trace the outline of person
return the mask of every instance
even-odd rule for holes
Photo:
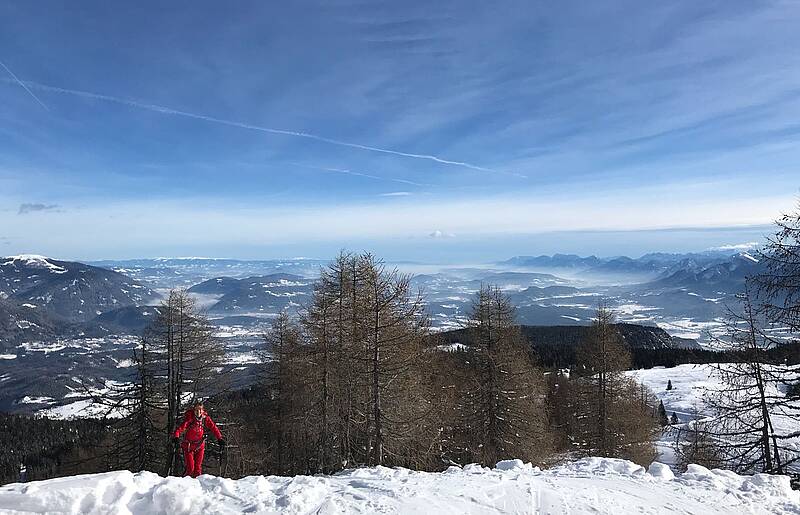
[[[180,445],[183,451],[185,467],[184,476],[196,477],[202,473],[202,465],[205,449],[205,430],[211,431],[221,447],[225,447],[225,442],[220,431],[211,418],[205,411],[202,400],[197,400],[185,414],[182,422],[173,433],[173,442],[177,444],[180,442],[180,436],[185,433],[183,441]]]

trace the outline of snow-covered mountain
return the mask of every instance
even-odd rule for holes
[[[241,261],[200,259],[148,260],[104,263],[109,269],[33,256],[0,259],[0,291],[9,298],[0,299],[0,354],[14,357],[0,362],[9,378],[0,391],[0,409],[27,410],[28,406],[16,404],[43,374],[50,374],[55,381],[38,393],[60,403],[72,375],[58,375],[64,370],[79,370],[89,348],[97,357],[110,356],[119,361],[129,357],[131,343],[154,318],[156,307],[137,305],[154,290],[177,284],[191,286],[201,307],[206,310],[231,353],[231,360],[239,360],[242,369],[272,316],[287,308],[293,310],[307,303],[313,288],[313,276],[287,271],[319,269],[319,261],[304,260]],[[714,343],[709,334],[721,335],[726,304],[733,304],[745,277],[759,265],[746,256],[729,253],[724,255],[650,255],[647,260],[669,265],[671,274],[651,283],[599,285],[575,275],[570,278],[534,269],[487,267],[419,267],[400,271],[422,272],[412,278],[412,286],[422,289],[433,327],[439,331],[462,328],[480,284],[497,284],[511,297],[519,324],[542,326],[585,326],[590,324],[599,301],[606,301],[617,313],[619,322],[650,327],[640,331],[648,348]],[[122,370],[113,359],[101,362],[93,373],[111,379],[121,379]],[[562,337],[580,333],[581,329],[557,329]],[[552,260],[568,263],[576,258],[553,256]],[[50,303],[30,299],[52,294]]]
[[[654,282],[655,286],[691,288],[705,292],[713,292],[717,291],[734,292],[742,290],[747,278],[756,276],[765,270],[759,259],[748,253],[742,253],[733,256],[726,260],[711,263],[704,266],[692,260],[686,260],[681,262],[679,267],[673,267],[668,275]]]
[[[29,339],[41,340],[53,338],[59,333],[59,329],[49,317],[28,305],[19,305],[4,299],[0,299],[0,352],[4,348],[3,342],[11,343]]]
[[[226,314],[261,313],[271,314],[278,313],[287,308],[294,306],[298,307],[309,300],[314,280],[291,274],[280,273],[275,274],[237,279],[229,277],[221,277],[208,280],[194,286],[187,291],[191,293],[207,295],[215,295],[219,297],[209,308],[209,312]]]
[[[583,257],[572,254],[555,254],[551,256],[546,255],[534,256],[516,256],[500,263],[506,265],[519,267],[542,268],[553,268],[576,269],[580,270],[592,268],[602,263],[602,260],[594,256]]]
[[[779,515],[800,514],[800,492],[791,490],[789,477],[764,475],[746,476],[692,465],[686,473],[676,476],[665,466],[655,462],[648,470],[628,461],[606,458],[589,458],[543,471],[517,460],[502,461],[493,470],[472,464],[461,468],[454,466],[441,473],[416,472],[407,469],[379,467],[350,470],[333,476],[298,476],[294,477],[256,476],[235,480],[206,475],[196,478],[164,478],[149,472],[132,473],[125,471],[68,477],[0,487],[0,509],[12,513],[175,514],[217,513],[301,514],[376,513],[459,515],[486,514],[669,514],[708,515],[741,513]]]
[[[713,280],[716,273],[725,274],[741,267],[740,263],[743,259],[747,265],[741,273],[758,271],[758,259],[751,253],[731,250],[727,251],[714,250],[698,253],[650,253],[637,258],[622,256],[607,258],[598,258],[594,256],[582,257],[574,255],[556,254],[552,256],[517,256],[499,264],[506,266],[546,271],[551,269],[556,273],[564,273],[593,282],[625,283],[657,281],[664,281],[668,284],[676,285],[683,281],[692,281],[693,275],[698,274],[694,281]],[[704,271],[708,272],[703,276]]]
[[[144,283],[156,284],[166,288],[180,287],[187,288],[209,279],[221,277],[241,278],[279,273],[293,274],[305,277],[316,277],[320,269],[327,261],[323,260],[302,258],[284,259],[251,260],[196,257],[164,258],[94,261],[89,264],[117,271]]]
[[[92,319],[104,312],[121,307],[151,303],[159,296],[148,287],[118,272],[81,263],[62,261],[35,255],[22,255],[0,258],[0,298],[35,311],[62,322],[84,322]]]

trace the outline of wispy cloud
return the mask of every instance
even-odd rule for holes
[[[396,191],[398,192],[393,192],[383,193],[379,194],[379,196],[386,197],[399,197],[410,196],[411,194],[410,192],[404,191]]]
[[[614,236],[617,244],[624,243],[631,236],[626,231],[667,228],[726,227],[769,223],[776,209],[793,205],[795,197],[743,198],[733,202],[725,200],[701,200],[695,197],[672,197],[669,202],[654,202],[650,196],[640,195],[633,201],[622,192],[612,197],[575,199],[553,198],[542,201],[519,196],[480,200],[452,200],[432,198],[424,202],[378,202],[362,205],[308,204],[291,207],[264,205],[244,207],[238,199],[168,199],[97,205],[66,211],[62,217],[21,217],[15,228],[18,233],[11,247],[16,249],[37,248],[42,253],[74,255],[138,255],[142,248],[211,253],[213,249],[252,248],[268,249],[278,245],[295,245],[299,248],[310,248],[319,242],[326,242],[337,248],[342,245],[372,245],[366,242],[393,240],[424,239],[444,241],[492,241],[484,238],[512,240],[522,234],[543,234],[541,240],[549,239],[551,247],[542,251],[558,251],[558,237],[545,236],[556,232],[598,230],[625,232]],[[715,241],[702,232],[694,241]],[[668,236],[661,235],[653,238],[661,246]],[[607,205],[621,206],[612,212]],[[90,226],[92,231],[75,231]],[[608,240],[612,236],[604,235],[599,240]],[[158,232],[148,229],[158,225]],[[731,231],[724,237],[729,241]]]
[[[18,215],[22,215],[31,213],[35,212],[48,211],[54,210],[59,208],[59,205],[55,204],[29,203],[24,203],[19,206]]]
[[[297,163],[289,163],[290,165],[315,170],[353,176],[366,178],[376,180],[392,182],[420,187],[429,185],[404,179],[380,176],[368,173],[355,171],[343,168],[327,167],[323,167],[308,165]]]
[[[65,94],[120,104],[163,114],[179,116],[232,127],[269,133],[309,139],[339,146],[409,158],[432,161],[441,164],[460,167],[483,172],[508,175],[523,178],[527,177],[515,172],[495,169],[477,165],[469,162],[444,158],[436,155],[415,153],[373,146],[330,138],[307,132],[267,127],[179,110],[164,106],[86,91],[53,86],[30,81],[15,80],[23,86],[45,91]]]
[[[180,23],[180,13],[158,13],[157,25],[175,30],[141,32],[142,7],[117,20],[112,12],[97,12],[96,32],[78,35],[84,22],[79,11],[65,9],[45,18],[31,1],[13,8],[7,30],[16,46],[6,61],[18,78],[0,67],[0,89],[6,89],[0,140],[0,203],[14,219],[14,251],[44,243],[87,252],[170,244],[201,242],[233,249],[281,238],[295,246],[292,254],[314,253],[305,242],[326,239],[336,248],[358,238],[395,238],[419,242],[422,252],[510,234],[569,231],[588,235],[580,248],[589,253],[606,237],[622,247],[633,230],[642,246],[612,252],[676,251],[675,241],[692,251],[759,240],[760,228],[716,234],[717,226],[770,224],[784,204],[775,199],[798,192],[800,84],[800,10],[791,2],[664,2],[652,5],[626,0],[497,6],[476,2],[467,7],[410,0],[401,8],[338,3],[335,9],[300,10],[289,2],[258,2],[232,7],[230,24],[206,30],[216,13],[200,4],[194,13],[199,23]],[[44,213],[13,217],[21,201],[93,206],[91,218],[72,208],[59,217]],[[147,221],[166,227],[153,235],[135,224],[148,200],[163,202],[146,212]],[[553,238],[522,252],[569,250]],[[97,60],[85,57],[111,36],[127,45],[106,47]],[[453,240],[426,240],[434,229],[459,235]],[[34,106],[23,87],[48,104],[50,115]],[[177,202],[193,216],[168,221]],[[100,238],[84,235],[83,226],[97,227]],[[104,209],[130,202],[142,209]],[[162,168],[140,166],[141,159],[163,164]],[[211,204],[225,205],[225,213],[213,212]]]

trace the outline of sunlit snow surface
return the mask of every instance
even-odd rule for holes
[[[0,510],[6,513],[189,514],[207,513],[308,514],[368,513],[443,514],[523,513],[528,514],[657,514],[676,513],[705,515],[742,513],[779,515],[800,513],[800,493],[791,490],[787,476],[744,476],[692,466],[688,472],[676,477],[667,469],[656,464],[648,470],[625,460],[589,458],[542,472],[517,460],[502,462],[493,470],[472,464],[462,468],[452,467],[443,473],[428,473],[380,467],[348,471],[334,476],[294,477],[255,476],[234,480],[205,475],[198,478],[164,478],[152,473],[115,472],[71,477],[0,487]]]
[[[686,364],[670,368],[659,367],[648,369],[631,371],[627,373],[653,391],[659,400],[663,401],[667,414],[675,413],[680,423],[664,432],[657,445],[660,454],[657,459],[670,465],[674,464],[674,448],[677,431],[695,418],[706,419],[714,415],[704,403],[704,396],[724,387],[715,371],[717,365],[698,365]],[[783,413],[771,413],[772,422],[777,434],[791,434],[800,431],[800,421]],[[782,444],[795,450],[800,455],[800,437],[786,439]],[[786,392],[773,387],[766,394],[776,396],[784,396]],[[800,470],[800,464],[794,464],[793,472]],[[672,390],[666,390],[669,380],[672,384]]]
[[[66,269],[52,263],[50,259],[44,256],[31,254],[25,254],[27,255],[22,255],[6,257],[2,265],[14,265],[18,263],[27,267],[44,269],[56,274],[67,273]]]

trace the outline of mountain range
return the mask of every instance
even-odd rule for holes
[[[115,271],[75,262],[62,261],[35,255],[23,255],[0,258],[0,348],[7,343],[29,340],[40,340],[82,333],[81,327],[95,328],[98,324],[93,322],[104,314],[118,309],[149,304],[156,301],[160,296],[151,288]]]
[[[296,311],[309,302],[321,261],[305,260],[270,260],[253,262],[196,258],[171,260],[143,260],[84,264],[38,256],[0,257],[0,409],[31,411],[74,400],[74,377],[95,377],[105,380],[124,381],[131,372],[131,356],[139,335],[158,313],[159,292],[175,286],[188,288],[217,329],[217,336],[224,339],[229,367],[243,385],[253,373],[253,351],[263,345],[261,336],[272,317],[283,310]],[[575,342],[581,339],[601,299],[616,310],[622,334],[631,346],[650,349],[704,345],[712,341],[705,334],[718,326],[727,302],[734,302],[747,277],[760,272],[761,264],[749,253],[726,255],[655,254],[640,258],[604,258],[561,255],[528,258],[524,257],[482,267],[425,267],[427,273],[414,275],[411,283],[422,290],[433,328],[441,333],[462,327],[472,308],[474,293],[483,284],[499,285],[517,308],[517,319],[532,342]]]
[[[220,277],[205,281],[188,289],[190,293],[214,296],[216,301],[209,308],[209,313],[228,314],[255,313],[277,313],[292,307],[298,307],[309,299],[313,288],[313,279],[305,278],[297,275],[280,273],[238,279],[227,277]]]
[[[535,271],[549,271],[555,274],[566,272],[570,276],[578,275],[587,280],[605,282],[637,282],[644,283],[661,281],[664,286],[687,286],[719,284],[724,281],[731,283],[742,283],[745,276],[760,273],[759,259],[752,253],[714,250],[700,253],[650,253],[637,258],[622,256],[603,258],[592,256],[585,257],[569,254],[557,254],[550,256],[517,256],[497,264],[504,266]]]
[[[313,272],[322,263],[314,260],[271,260],[259,261],[215,260],[200,258],[137,260],[90,265],[31,255],[0,258],[0,345],[59,337],[100,337],[112,334],[137,334],[150,322],[159,296],[155,289],[173,287],[176,281],[198,297],[209,314],[225,322],[258,321],[261,316],[272,315],[286,309],[295,310],[306,303],[313,290]],[[549,256],[518,256],[488,268],[449,268],[436,273],[415,275],[412,284],[424,290],[435,326],[457,327],[469,309],[471,293],[484,284],[495,284],[508,293],[517,307],[519,322],[530,325],[584,325],[590,321],[592,305],[598,297],[619,298],[620,304],[648,306],[652,313],[710,319],[720,314],[719,299],[734,295],[742,289],[746,277],[758,274],[763,266],[749,253],[708,252],[687,254],[652,253],[635,259],[627,257],[602,258],[560,254]],[[637,315],[622,321],[645,321],[654,319]],[[283,270],[305,271],[307,276]],[[242,275],[263,270],[266,274]]]

